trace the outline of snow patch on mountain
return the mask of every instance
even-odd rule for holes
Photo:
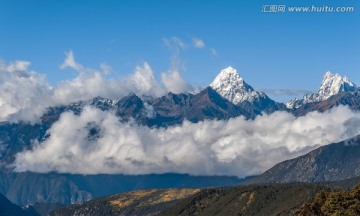
[[[254,102],[266,97],[265,93],[254,90],[251,86],[246,83],[242,77],[238,74],[237,70],[231,67],[222,70],[210,85],[210,87],[219,93],[223,97],[227,99],[234,104],[238,104],[244,101]]]
[[[302,99],[298,99],[296,98],[287,103],[286,104],[287,107],[291,109],[293,108],[297,108],[304,104],[312,102],[316,102],[323,101],[327,99],[332,96],[344,91],[347,92],[355,91],[357,87],[354,83],[349,80],[346,76],[343,77],[337,73],[335,74],[330,73],[328,70],[323,77],[323,79],[319,89],[317,93],[308,94],[303,97]]]

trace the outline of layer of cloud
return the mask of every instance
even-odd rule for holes
[[[312,93],[311,91],[302,89],[264,89],[260,91],[262,91],[270,95],[279,96],[297,96],[301,95],[302,96],[307,94]]]
[[[198,175],[234,175],[242,177],[261,173],[281,161],[301,155],[319,146],[338,141],[360,134],[360,114],[352,112],[346,107],[338,107],[324,113],[313,112],[303,117],[296,118],[287,112],[277,112],[270,115],[259,116],[254,120],[248,121],[241,117],[236,118],[225,121],[206,121],[195,124],[186,121],[181,125],[164,129],[150,128],[128,123],[122,123],[110,112],[104,112],[94,108],[87,107],[79,117],[69,112],[62,114],[59,121],[54,124],[49,131],[49,138],[41,143],[37,143],[32,150],[22,152],[17,155],[14,164],[16,171],[26,171],[43,172],[56,171],[60,172],[89,174],[106,173],[141,174],[174,172]]]
[[[160,86],[157,82],[152,70],[149,64],[145,62],[143,66],[137,66],[133,74],[133,75],[128,78],[129,83],[134,92],[140,95],[146,95],[159,96],[165,93],[166,91],[160,87]]]
[[[76,62],[71,51],[70,50],[61,68],[68,67],[78,71],[78,76],[72,80],[62,81],[54,90],[54,96],[58,102],[65,104],[80,100],[87,100],[99,96],[112,99],[118,99],[132,92],[137,94],[140,96],[144,95],[155,96],[159,96],[164,93],[160,86],[156,81],[152,70],[148,63],[136,67],[133,73],[128,77],[120,79],[110,79],[105,76],[104,69],[105,66],[105,73],[109,69],[108,65],[101,64],[100,66],[103,71],[99,71],[91,68],[87,68]]]
[[[172,65],[169,71],[161,74],[161,80],[167,92],[178,93],[186,92],[190,92],[194,89],[193,88],[190,84],[186,82],[180,74],[179,69],[180,62],[177,57],[173,57],[172,61]]]
[[[198,38],[193,38],[192,41],[195,48],[200,48],[200,49],[205,47],[205,44],[203,40]]]
[[[34,121],[40,117],[45,109],[45,107],[52,103],[53,100],[51,96],[52,88],[47,82],[44,76],[29,70],[30,62],[24,61],[15,61],[8,64],[0,64],[0,121],[10,120],[11,121],[16,121],[19,117],[25,121]]]
[[[118,79],[111,79],[106,76],[111,70],[111,66],[102,63],[99,70],[85,67],[76,61],[73,52],[70,51],[66,53],[66,57],[60,68],[68,68],[77,71],[77,76],[72,79],[63,81],[52,87],[47,81],[45,76],[30,70],[29,71],[30,62],[24,61],[15,61],[8,64],[0,63],[0,121],[8,121],[15,122],[20,121],[33,122],[37,122],[47,107],[56,105],[67,104],[81,100],[87,100],[99,96],[112,99],[118,99],[130,93],[134,93],[140,96],[146,95],[158,97],[170,91],[179,92],[184,91],[190,86],[180,75],[177,68],[173,67],[168,73],[163,73],[161,77],[163,83],[158,83],[149,64],[145,62],[143,65],[136,66],[135,70],[130,76]]]

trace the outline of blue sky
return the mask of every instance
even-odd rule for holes
[[[354,0],[233,0],[194,1],[186,0],[125,0],[121,1],[67,0],[60,1],[48,0],[0,0],[0,58],[7,62],[19,59],[30,61],[32,69],[40,73],[44,73],[52,84],[76,76],[75,72],[59,68],[65,57],[65,52],[70,50],[74,52],[77,61],[86,66],[96,68],[102,63],[108,63],[112,68],[111,77],[120,77],[130,74],[137,65],[148,62],[157,76],[168,69],[174,56],[180,61],[182,74],[187,81],[196,86],[206,86],[211,82],[220,70],[228,66],[234,66],[248,83],[258,89],[297,89],[316,90],[321,81],[322,75],[328,70],[348,76],[353,82],[360,84],[360,39],[360,0]],[[355,13],[261,13],[262,5],[280,5],[291,6],[355,6]],[[183,42],[185,48],[170,48],[165,44],[166,39],[174,45],[174,38]],[[194,38],[201,39],[205,46],[197,49],[193,43]]]

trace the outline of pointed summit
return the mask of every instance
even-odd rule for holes
[[[285,109],[285,107],[282,107],[274,101],[269,98],[265,93],[255,90],[248,84],[244,80],[238,73],[237,70],[231,67],[228,67],[220,72],[215,79],[209,86],[216,91],[220,95],[224,98],[242,108],[249,113],[254,116],[258,115],[264,112],[268,113],[276,110]]]
[[[230,101],[235,104],[238,104],[244,101],[248,101],[252,102],[255,98],[260,96],[264,93],[255,91],[251,86],[247,84],[244,80],[237,72],[237,70],[231,67],[222,70],[210,85],[210,87],[216,91],[222,96]]]
[[[244,88],[251,90],[249,91],[253,91],[253,88],[246,83],[242,77],[238,74],[237,70],[231,67],[229,67],[222,70],[221,71],[210,85],[210,87],[211,87],[216,90],[215,88],[225,87],[230,88],[235,86],[239,86],[246,87]]]
[[[356,89],[356,85],[350,81],[349,80],[346,76],[342,77],[337,73],[335,74],[330,73],[328,70],[323,77],[323,80],[320,87],[318,91],[319,98],[318,98],[321,102],[321,100],[325,100],[331,96],[336,94],[342,91],[347,91],[345,92],[353,91]]]
[[[332,73],[328,71],[324,74],[322,82],[317,93],[308,94],[303,97],[303,99],[294,99],[292,100],[288,103],[285,105],[289,108],[297,108],[304,104],[312,102],[316,102],[323,101],[334,95],[338,94],[340,92],[351,92],[356,90],[357,86],[352,82],[345,76],[343,77],[337,73],[336,74],[332,74]]]

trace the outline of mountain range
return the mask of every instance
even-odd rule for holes
[[[180,124],[186,120],[194,123],[206,120],[225,120],[241,116],[247,119],[253,119],[264,113],[270,114],[276,111],[283,111],[292,113],[296,116],[301,116],[313,111],[323,112],[339,105],[346,105],[355,110],[360,110],[360,89],[346,77],[342,77],[338,74],[326,73],[318,91],[312,94],[306,95],[301,99],[295,99],[286,104],[277,102],[269,98],[264,92],[258,91],[249,85],[237,72],[234,68],[229,67],[221,71],[211,84],[196,94],[188,93],[175,94],[170,92],[163,96],[155,98],[142,95],[130,94],[125,97],[116,100],[102,97],[98,97],[85,101],[81,101],[54,107],[49,107],[39,122],[33,124],[25,122],[14,123],[0,122],[0,192],[13,202],[22,206],[39,202],[50,202],[66,204],[81,202],[101,196],[138,189],[176,187],[196,187],[225,186],[238,184],[244,180],[235,177],[221,176],[196,177],[183,174],[168,174],[135,176],[125,175],[75,175],[54,173],[42,174],[29,172],[15,173],[10,165],[14,162],[16,154],[33,147],[34,140],[40,142],[48,138],[47,131],[60,117],[63,112],[70,111],[77,115],[81,113],[85,106],[91,106],[106,111],[112,111],[123,122],[133,121],[138,124],[150,127],[164,128]],[[300,161],[292,161],[278,166],[254,179],[254,183],[266,182],[270,181],[279,182],[340,180],[336,175],[344,176],[344,178],[356,176],[357,172],[350,173],[350,169],[344,173],[340,173],[341,167],[326,161],[322,165],[303,162],[315,160],[306,157]],[[337,157],[347,156],[355,161],[343,161],[351,167],[360,163],[356,158],[357,148],[347,150],[343,147],[335,148],[328,151],[322,150],[312,154],[319,158],[330,158],[331,153],[338,153]],[[90,132],[96,137],[96,128],[89,127]],[[307,173],[300,172],[305,167],[317,167],[309,169]],[[314,180],[307,176],[315,175]],[[299,172],[291,171],[297,167]],[[331,173],[325,173],[324,170],[330,170]]]
[[[347,105],[354,110],[359,110],[359,95],[360,89],[346,77],[342,77],[338,74],[325,73],[323,80],[319,88],[318,92],[306,95],[301,99],[294,99],[287,103],[280,103],[271,99],[263,92],[256,90],[243,80],[235,68],[229,67],[220,72],[211,84],[196,94],[186,93],[175,94],[170,92],[167,94],[158,98],[149,97],[132,93],[127,96],[117,100],[99,97],[86,101],[80,101],[67,105],[55,107],[49,107],[47,111],[42,117],[42,124],[51,124],[58,119],[61,114],[66,111],[71,111],[76,114],[80,114],[83,108],[87,105],[106,111],[112,110],[124,121],[128,121],[133,118],[137,123],[151,127],[166,127],[180,124],[185,120],[195,123],[207,119],[227,119],[242,116],[248,119],[253,119],[257,116],[263,113],[272,113],[276,111],[285,111],[290,112],[298,116],[307,114],[308,112],[317,111],[323,112],[336,106],[341,105]]]
[[[323,112],[339,105],[346,105],[355,110],[359,110],[359,97],[360,89],[346,77],[342,77],[338,74],[333,74],[326,72],[318,91],[315,93],[305,95],[302,99],[294,99],[287,103],[280,103],[273,100],[263,92],[256,90],[244,81],[235,68],[229,67],[220,72],[209,86],[196,94],[186,93],[175,94],[170,92],[162,97],[156,98],[140,95],[132,93],[125,97],[118,100],[96,97],[90,100],[77,102],[67,105],[55,107],[49,107],[47,112],[42,117],[43,121],[46,120],[57,120],[61,113],[65,111],[71,111],[79,115],[84,106],[88,105],[93,106],[102,110],[112,110],[124,121],[128,121],[133,118],[137,123],[152,127],[166,127],[180,124],[185,120],[195,123],[207,119],[227,119],[242,116],[248,119],[254,119],[255,117],[264,113],[270,114],[276,111],[285,111],[290,112],[297,116],[305,115],[310,112],[315,111]]]
[[[49,214],[58,216],[67,215],[99,215],[105,213],[109,215],[225,215],[285,215],[312,216],[337,214],[342,215],[358,215],[360,202],[360,177],[359,166],[360,136],[337,143],[330,144],[319,148],[303,156],[290,160],[282,162],[260,175],[243,182],[239,186],[196,189],[180,189],[150,190],[129,192],[92,200],[88,202],[68,206],[57,209]],[[184,190],[188,193],[179,193],[179,190]],[[158,194],[168,194],[163,196]]]

